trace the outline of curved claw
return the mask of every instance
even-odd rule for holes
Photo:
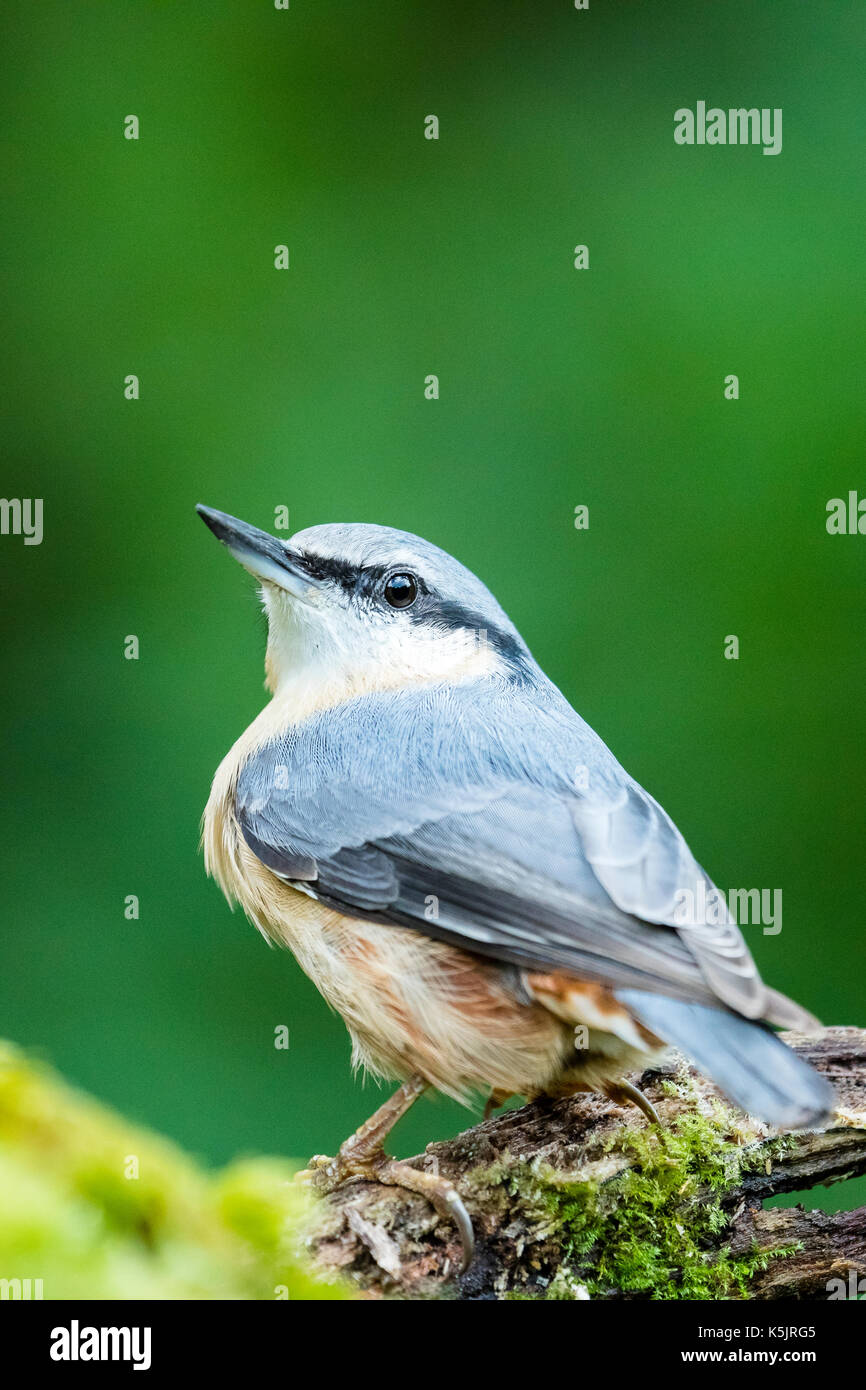
[[[452,1197],[448,1202],[449,1212],[458,1230],[461,1240],[462,1249],[461,1274],[465,1273],[473,1261],[475,1250],[474,1230],[471,1219],[461,1197],[456,1189],[452,1189]]]
[[[661,1126],[662,1122],[658,1112],[646,1096],[636,1087],[623,1078],[615,1083],[610,1083],[603,1088],[609,1098],[619,1103],[629,1102],[635,1105],[644,1115],[650,1124]]]
[[[387,1159],[378,1165],[375,1172],[370,1175],[381,1183],[398,1186],[425,1196],[441,1216],[452,1221],[456,1227],[461,1240],[462,1254],[460,1273],[465,1273],[474,1258],[475,1242],[473,1225],[465,1205],[457,1189],[448,1179],[412,1166],[406,1161]]]

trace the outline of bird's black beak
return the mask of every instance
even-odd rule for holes
[[[218,539],[225,545],[235,559],[258,579],[273,584],[299,599],[307,599],[320,583],[302,566],[300,556],[281,540],[226,513],[198,504],[196,509],[201,518]]]

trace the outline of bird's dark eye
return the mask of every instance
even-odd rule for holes
[[[417,581],[411,573],[398,573],[393,575],[387,580],[384,590],[384,596],[389,605],[398,609],[408,608],[416,599],[418,590]]]

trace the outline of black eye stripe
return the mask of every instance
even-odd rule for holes
[[[421,578],[409,570],[399,570],[394,567],[374,564],[362,566],[331,557],[324,557],[307,552],[297,554],[298,562],[313,578],[330,581],[340,586],[350,596],[374,597],[381,595],[382,587],[390,576],[400,574],[412,574],[419,593],[425,594],[429,591]]]
[[[334,581],[346,589],[352,589],[356,587],[359,575],[358,567],[346,561],[320,556],[307,552],[296,552],[297,563],[314,579]]]

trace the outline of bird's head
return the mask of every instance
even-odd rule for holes
[[[199,505],[198,514],[234,557],[259,581],[269,626],[266,666],[268,688],[277,695],[287,682],[300,680],[346,695],[418,684],[461,681],[491,674],[506,679],[522,676],[532,663],[529,652],[510,620],[482,582],[450,555],[419,537],[384,526],[368,524],[332,524],[313,527],[282,540],[224,513]]]

